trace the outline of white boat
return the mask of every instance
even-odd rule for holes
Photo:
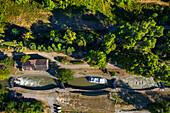
[[[92,76],[88,77],[88,81],[94,83],[102,84],[106,84],[107,83],[107,79],[106,78],[96,77],[90,77]]]

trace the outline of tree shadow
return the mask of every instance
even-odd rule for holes
[[[25,27],[21,27],[17,25],[11,24],[10,24],[6,26],[7,29],[5,31],[5,35],[4,40],[6,41],[17,40],[17,41],[21,40],[22,35],[28,31]]]
[[[48,30],[61,30],[66,31],[68,29],[75,31],[82,30],[96,30],[107,29],[106,25],[103,23],[101,22],[104,21],[106,18],[107,17],[103,14],[97,11],[95,12],[94,13],[88,9],[84,6],[69,6],[65,9],[54,9],[50,12],[52,12],[52,14],[49,18],[50,23],[44,23],[44,22],[40,20],[36,23],[32,24],[31,29],[37,31],[43,31],[41,32]],[[92,13],[88,13],[88,12],[92,12]]]
[[[117,94],[120,98],[120,99],[117,99],[117,104],[121,104],[125,102],[126,104],[127,102],[127,105],[132,105],[137,109],[141,109],[146,106],[150,103],[154,102],[148,97],[148,95],[137,91],[131,88],[128,84],[123,82],[124,81],[118,81],[119,83],[119,85],[121,85],[129,89],[125,89],[121,87],[121,90],[117,92]],[[125,101],[124,102],[118,101],[121,99],[121,100]]]

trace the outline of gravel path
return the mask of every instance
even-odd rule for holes
[[[71,69],[78,69],[82,68],[80,69],[85,68],[93,68],[95,67],[91,67],[87,64],[79,65],[71,65],[63,64],[59,62],[54,59],[54,56],[58,54],[56,53],[52,53],[40,52],[36,52],[37,55],[38,54],[49,59],[53,62],[54,62],[59,66],[62,68]],[[117,68],[115,65],[108,63],[107,68]],[[28,52],[24,54],[33,54],[34,53],[35,54],[34,52]]]
[[[42,100],[48,103],[49,106],[51,110],[50,109],[51,113],[54,113],[54,105],[53,107],[54,101],[54,97],[44,95],[34,94],[26,93],[22,93],[22,95],[26,98],[33,98],[37,100]]]

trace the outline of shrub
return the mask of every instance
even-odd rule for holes
[[[8,76],[12,74],[11,73],[9,69],[5,67],[1,67],[0,70],[0,80],[8,79],[10,76]]]
[[[36,49],[36,44],[35,43],[31,43],[30,47],[30,51],[31,50],[35,51]]]
[[[72,64],[83,64],[85,62],[83,61],[73,61]]]
[[[23,57],[22,55],[21,62],[25,62],[32,56],[28,55],[24,55]]]
[[[5,59],[0,61],[0,63],[4,63],[5,65],[12,66],[14,65],[14,61],[12,57],[9,57],[5,58]]]
[[[108,73],[112,76],[116,76],[116,73],[114,72],[110,72]]]

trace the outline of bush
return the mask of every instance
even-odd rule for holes
[[[170,113],[170,102],[164,101],[157,101],[159,102],[155,102],[148,105],[149,111],[152,113]]]
[[[110,72],[108,73],[112,76],[116,76],[116,73],[114,72]]]
[[[14,62],[13,57],[9,57],[5,58],[5,59],[0,61],[0,63],[4,63],[4,64],[9,66],[13,66],[15,61]]]
[[[22,55],[21,62],[25,62],[30,58],[32,57],[29,55],[24,55],[23,57]]]
[[[55,57],[56,60],[62,63],[66,63],[71,61],[66,58],[68,57]]]
[[[36,44],[35,43],[31,43],[30,48],[30,50],[35,51],[36,49]]]
[[[7,68],[3,66],[3,67],[0,68],[0,80],[9,79],[9,78],[11,74],[10,69]]]
[[[72,64],[83,64],[85,62],[83,61],[73,61]]]

